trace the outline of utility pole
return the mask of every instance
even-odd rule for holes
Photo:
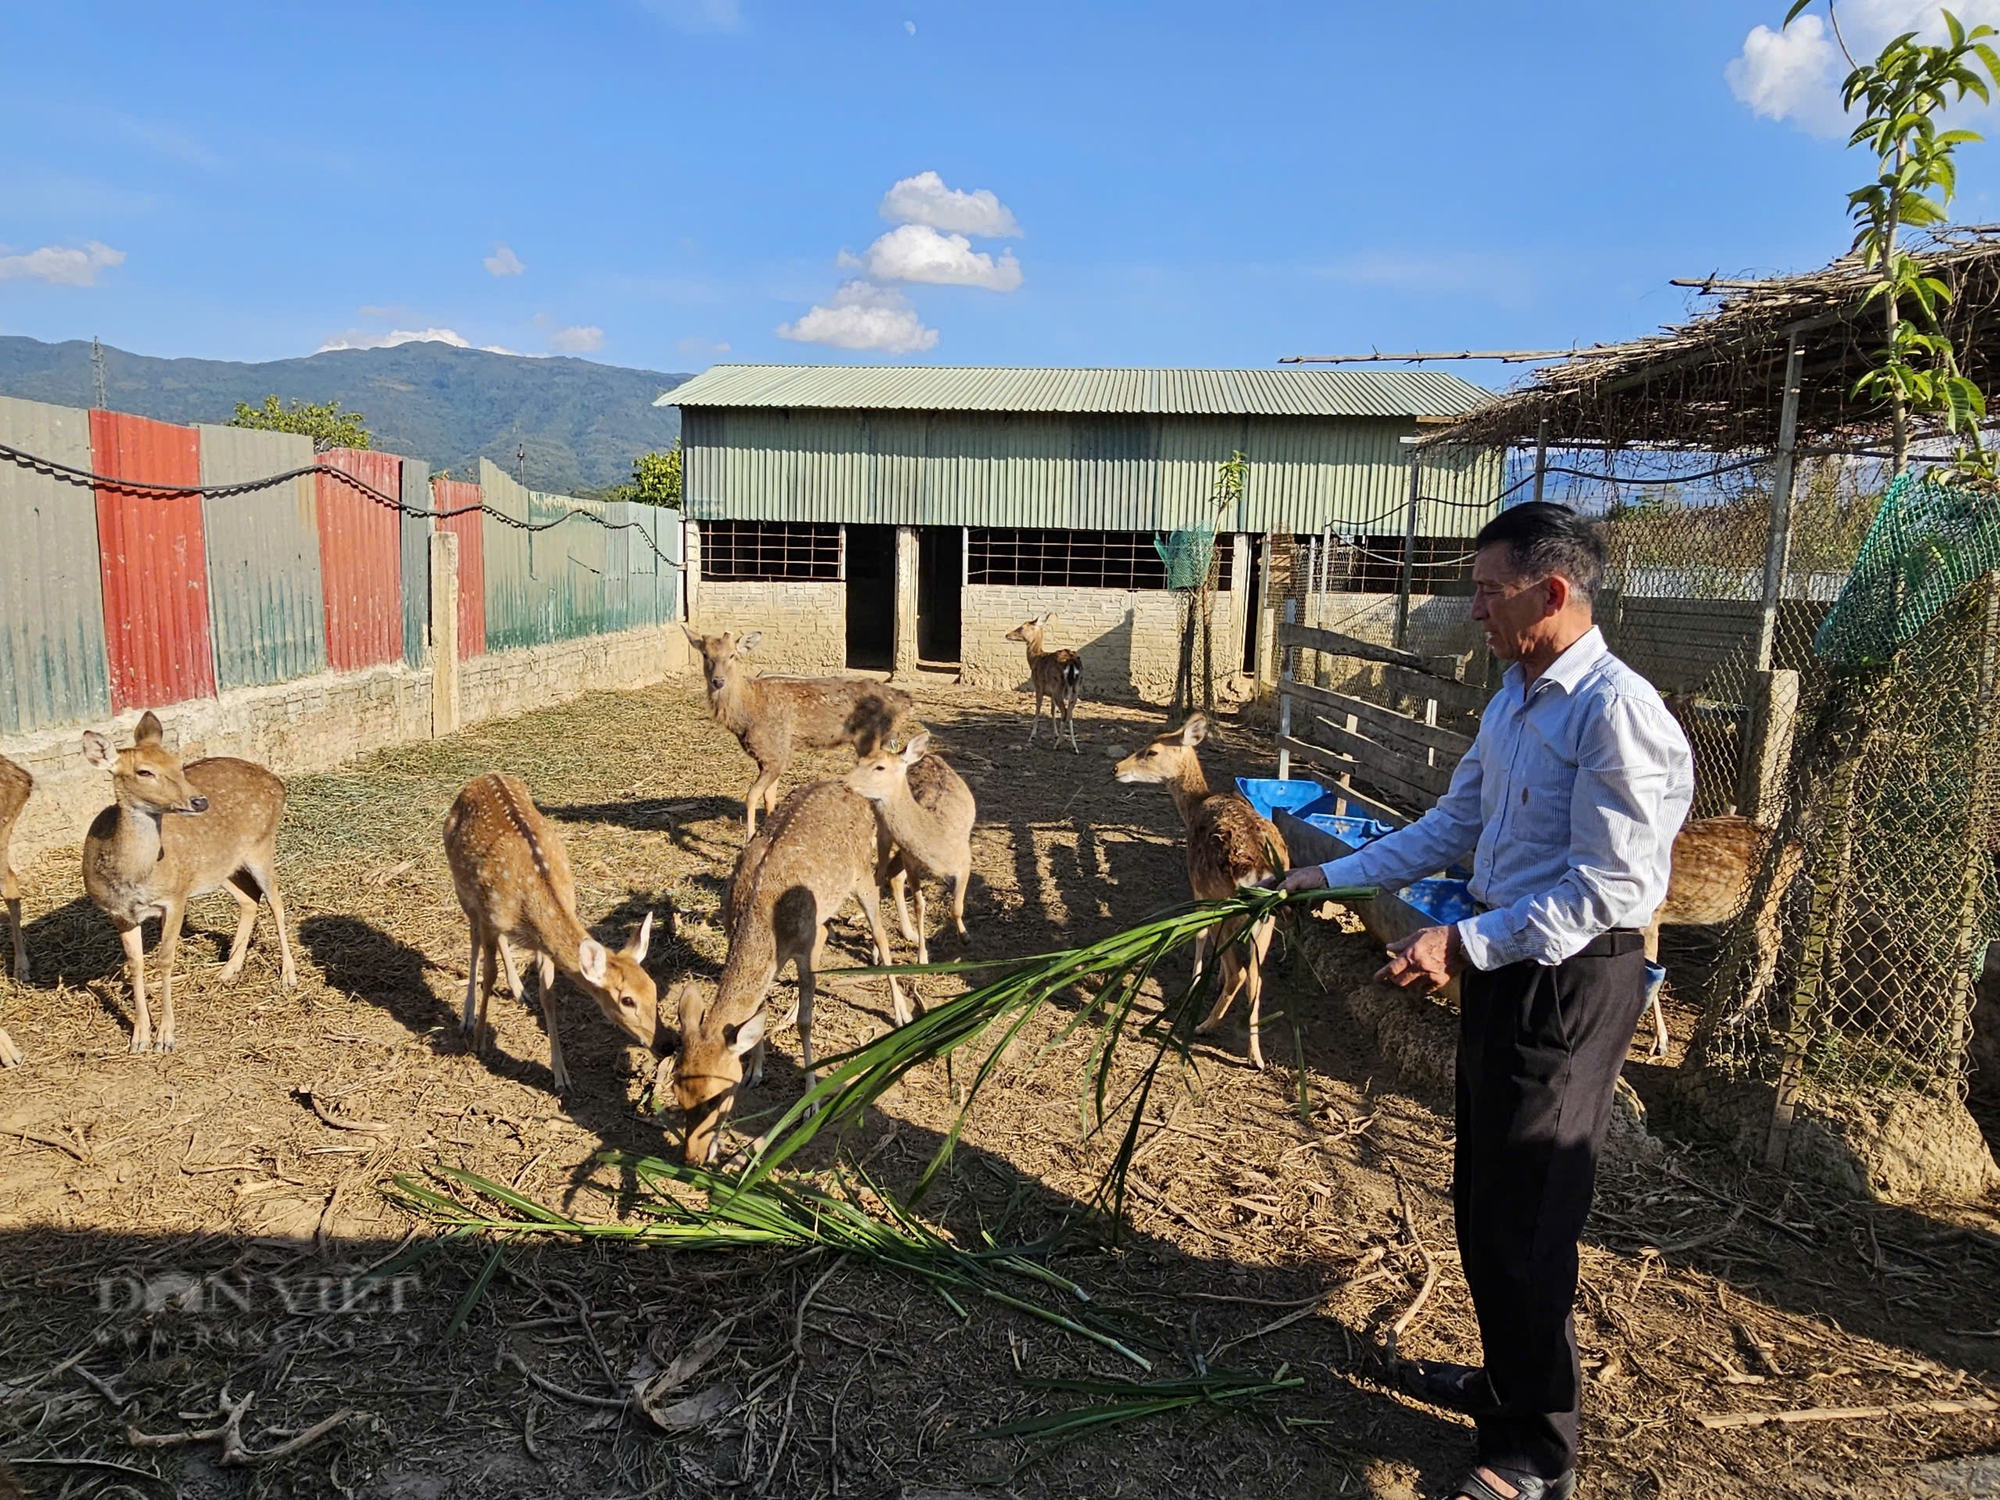
[[[521,442],[517,444],[517,481],[525,489],[525,443]]]
[[[91,360],[93,376],[95,407],[101,410],[109,410],[106,375],[105,359],[101,343],[94,334],[92,344]]]

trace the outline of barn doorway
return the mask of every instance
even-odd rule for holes
[[[846,664],[850,669],[889,670],[894,668],[895,527],[883,525],[847,525],[845,529],[846,626]]]
[[[957,666],[961,660],[961,588],[964,566],[964,531],[958,527],[923,527],[918,534],[917,646],[920,663]]]

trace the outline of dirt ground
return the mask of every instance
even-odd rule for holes
[[[685,973],[711,983],[725,952],[714,914],[737,850],[750,764],[686,687],[593,697],[293,782],[280,860],[302,983],[283,991],[267,921],[238,984],[217,984],[235,907],[220,896],[199,904],[183,944],[176,1053],[133,1058],[116,935],[83,897],[74,850],[25,869],[34,983],[0,982],[0,1016],[29,1061],[0,1077],[0,1450],[30,1494],[57,1496],[812,1496],[1411,1496],[1450,1479],[1469,1456],[1469,1429],[1373,1383],[1386,1331],[1436,1281],[1401,1340],[1408,1355],[1475,1357],[1478,1343],[1450,1235],[1450,1101],[1401,1085],[1344,1006],[1376,960],[1366,937],[1331,924],[1283,940],[1267,1005],[1267,1073],[1245,1066],[1240,1024],[1197,1050],[1195,1070],[1162,1092],[1132,1176],[1131,1228],[1116,1246],[1072,1241],[1052,1263],[1154,1335],[1152,1379],[1225,1366],[1304,1382],[1246,1409],[1199,1408],[1106,1429],[1060,1449],[984,1430],[1090,1400],[1035,1380],[1150,1378],[1105,1348],[987,1302],[963,1310],[895,1273],[814,1253],[674,1253],[621,1243],[509,1240],[476,1298],[490,1242],[444,1238],[381,1192],[395,1174],[459,1165],[590,1221],[637,1213],[632,1181],[592,1158],[605,1147],[672,1153],[679,1121],[640,1112],[649,1068],[571,991],[562,1006],[574,1096],[554,1097],[538,1013],[496,996],[497,1048],[474,1057],[456,1031],[468,948],[437,834],[457,787],[487,769],[518,773],[566,834],[586,923],[618,942],[648,909],[678,921],[648,962],[662,986]],[[1905,1210],[1834,1200],[1675,1144],[1607,1165],[1587,1246],[1576,1322],[1587,1362],[1586,1493],[1597,1495],[1916,1493],[1913,1466],[1992,1451],[2000,1434],[1994,1415],[1925,1412],[1710,1429],[1700,1416],[1988,1400],[2000,1351],[2000,1220],[1977,1206]],[[980,798],[969,954],[990,957],[1081,944],[1186,895],[1177,819],[1160,789],[1115,785],[1110,760],[1158,726],[1140,710],[1085,706],[1081,756],[1024,745],[1023,698],[939,688],[920,694],[920,713]],[[982,1227],[1019,1244],[1080,1216],[1109,1154],[1083,1127],[1080,1083],[1095,1040],[1052,1014],[979,1099],[949,1180],[923,1212],[969,1244]],[[954,1113],[942,1068],[913,1073],[842,1146],[890,1184],[922,1168]],[[630,1387],[712,1332],[723,1397],[706,1420],[670,1436],[628,1406]],[[888,1024],[880,980],[823,995],[815,1034],[823,1053],[860,1042]],[[781,1031],[752,1112],[787,1103],[801,1088],[795,1032]],[[1205,750],[1212,780],[1271,764],[1254,735],[1231,728]],[[789,783],[842,768],[828,755],[795,765]],[[401,1251],[392,1275],[358,1291],[353,1278]],[[1629,1075],[1646,1094],[1666,1073],[1636,1059]],[[840,923],[835,946],[865,963],[860,934]],[[935,1002],[958,985],[932,976],[918,990]],[[215,1433],[238,1406],[241,1442]]]

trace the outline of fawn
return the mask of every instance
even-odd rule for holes
[[[282,985],[295,988],[297,980],[275,868],[275,839],[287,800],[283,782],[265,768],[241,759],[216,756],[185,765],[164,747],[161,721],[150,710],[139,720],[133,747],[115,751],[103,735],[91,730],[81,737],[85,759],[93,767],[111,772],[116,803],[96,816],[85,838],[82,873],[86,892],[119,930],[134,1001],[133,1054],[175,1048],[174,969],[187,900],[226,887],[240,906],[238,926],[220,979],[227,984],[240,974],[262,897],[269,902],[280,942]],[[142,922],[151,915],[161,917],[162,1013],[155,1044],[147,997]]]
[[[32,790],[33,778],[25,769],[6,757],[0,755],[0,897],[5,899],[11,939],[13,977],[23,984],[29,979],[29,964],[22,930],[20,888],[8,856],[12,830]],[[0,1067],[14,1067],[22,1063],[22,1054],[4,1029],[0,1029]]]
[[[749,631],[739,640],[728,632],[708,638],[685,626],[684,633],[703,659],[704,687],[712,717],[735,736],[760,769],[746,796],[747,832],[755,837],[759,810],[769,813],[778,805],[777,785],[795,749],[828,749],[851,744],[863,756],[889,740],[913,704],[908,694],[869,678],[751,677],[742,658],[761,641],[762,631]]]
[[[612,951],[590,936],[576,915],[575,886],[562,841],[518,779],[502,773],[486,773],[465,785],[443,821],[443,840],[456,894],[471,926],[471,954],[461,1028],[477,1050],[486,1038],[485,1009],[497,981],[496,958],[515,1000],[526,1001],[511,945],[518,944],[538,962],[540,1003],[548,1037],[555,1092],[566,1095],[572,1085],[560,1043],[554,996],[556,971],[569,975],[592,999],[607,1021],[659,1057],[672,1046],[672,1032],[661,1027],[655,982],[642,966],[650,943],[652,916],[650,911],[623,949]]]
[[[1079,693],[1082,664],[1079,654],[1071,649],[1043,650],[1043,632],[1054,614],[1045,613],[1035,619],[1023,623],[1007,634],[1005,640],[1025,643],[1036,704],[1029,744],[1035,743],[1045,695],[1049,702],[1052,730],[1058,747],[1061,739],[1061,720],[1067,722],[1073,752],[1080,754],[1076,739],[1074,715]]]
[[[1661,926],[1719,924],[1735,920],[1748,907],[1759,871],[1775,836],[1775,830],[1742,817],[1730,815],[1693,820],[1684,824],[1674,841],[1669,888],[1644,935],[1647,962],[1656,964]],[[1805,853],[1798,842],[1787,841],[1778,855],[1770,886],[1755,916],[1753,981],[1749,999],[1753,1006],[1767,993],[1775,978],[1781,942],[1779,922],[1783,899],[1802,867]],[[1654,1021],[1653,1058],[1667,1055],[1669,1036],[1657,983],[1648,996],[1648,1006]]]
[[[1290,864],[1283,836],[1236,791],[1211,792],[1196,749],[1209,733],[1208,719],[1197,712],[1179,730],[1163,735],[1117,764],[1114,775],[1119,782],[1165,784],[1183,819],[1187,837],[1187,862],[1192,892],[1197,899],[1219,899],[1283,873]],[[1271,943],[1275,920],[1267,917],[1246,940],[1241,919],[1218,924],[1195,939],[1194,976],[1198,982],[1207,952],[1220,950],[1220,994],[1198,1029],[1205,1034],[1220,1025],[1240,989],[1247,992],[1249,1009],[1249,1057],[1258,1070],[1264,1066],[1260,1043],[1262,964]]]
[[[887,871],[873,806],[839,781],[822,781],[797,789],[780,804],[741,856],[724,907],[728,928],[728,954],[713,1000],[705,1000],[692,981],[678,984],[668,997],[680,1016],[680,1051],[675,1065],[674,1089],[686,1120],[685,1161],[699,1166],[715,1159],[721,1131],[744,1081],[747,1056],[751,1083],[761,1080],[767,1021],[764,1002],[781,966],[793,964],[799,984],[798,1024],[808,1088],[816,1078],[810,1030],[816,977],[825,949],[825,926],[851,894],[858,899],[867,919],[879,963],[888,964],[890,951],[881,916],[879,886]],[[889,987],[896,1025],[908,1024],[911,1010],[893,976]]]
[[[964,902],[971,871],[970,837],[976,818],[976,803],[971,790],[938,754],[927,753],[931,737],[927,731],[914,737],[902,752],[880,751],[862,760],[844,783],[873,804],[882,830],[896,847],[889,866],[904,936],[915,940],[920,963],[929,963],[923,883],[926,876],[950,883],[953,921],[960,938],[965,938]],[[916,920],[913,932],[902,906],[902,878],[907,875],[915,886]]]

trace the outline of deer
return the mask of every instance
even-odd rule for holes
[[[795,749],[831,749],[850,744],[864,757],[891,739],[898,724],[912,711],[910,695],[870,678],[797,678],[748,675],[743,658],[761,642],[763,632],[752,630],[739,639],[729,632],[709,638],[683,625],[684,634],[703,659],[704,689],[712,717],[733,734],[760,768],[746,795],[747,834],[755,837],[759,811],[770,814],[778,804],[777,787]]]
[[[1660,930],[1664,926],[1720,924],[1737,920],[1750,903],[1757,875],[1776,836],[1774,829],[1740,816],[1725,815],[1687,821],[1673,843],[1668,891],[1643,934],[1647,963],[1657,966]],[[1779,852],[1770,885],[1754,917],[1754,966],[1750,997],[1752,1005],[1768,992],[1775,978],[1781,939],[1779,923],[1783,899],[1804,864],[1804,850],[1798,842],[1788,840]],[[1661,1003],[1662,982],[1650,985],[1647,1003],[1655,1027],[1651,1057],[1665,1057],[1670,1039]]]
[[[103,734],[88,730],[81,738],[86,763],[111,774],[115,801],[92,821],[83,846],[82,871],[86,892],[119,932],[133,995],[134,1023],[130,1052],[171,1052],[175,1048],[174,969],[188,899],[226,888],[239,904],[239,922],[220,979],[232,983],[241,972],[261,903],[269,903],[279,942],[282,986],[296,988],[297,979],[276,872],[275,840],[287,801],[284,783],[266,768],[242,759],[215,756],[186,764],[165,748],[162,722],[149,710],[139,720],[132,747],[115,750]],[[155,1039],[146,988],[143,922],[154,915],[161,919],[162,1009]]]
[[[967,936],[963,907],[971,872],[970,836],[978,813],[972,791],[942,757],[929,751],[931,736],[926,732],[917,734],[901,752],[881,751],[862,759],[844,779],[847,786],[873,804],[881,832],[895,845],[889,868],[904,937],[915,942],[920,963],[929,964],[924,888],[925,877],[950,883],[952,920],[961,939]],[[913,931],[903,906],[902,883],[905,878],[915,887],[916,918]]]
[[[34,779],[27,770],[8,758],[0,755],[0,898],[5,900],[11,939],[12,971],[15,981],[25,984],[29,978],[29,962],[22,929],[20,888],[17,876],[10,863],[9,848],[13,828],[32,791]],[[0,1029],[0,1067],[12,1068],[21,1064],[23,1055],[4,1029]]]
[[[1181,815],[1186,831],[1188,870],[1192,892],[1198,900],[1220,899],[1278,876],[1289,867],[1289,852],[1280,832],[1237,791],[1211,792],[1196,749],[1211,731],[1206,715],[1195,713],[1179,729],[1161,736],[1117,764],[1113,772],[1120,783],[1165,785]],[[1249,1014],[1248,1058],[1257,1070],[1265,1067],[1260,1043],[1262,963],[1268,952],[1276,922],[1267,916],[1245,940],[1241,918],[1219,924],[1196,936],[1193,979],[1199,982],[1208,952],[1219,950],[1220,988],[1216,1002],[1197,1030],[1205,1034],[1219,1027],[1239,992],[1247,993]]]
[[[1044,697],[1049,701],[1052,731],[1058,748],[1061,740],[1061,720],[1067,722],[1073,752],[1080,755],[1074,724],[1074,714],[1079,694],[1082,665],[1078,652],[1065,648],[1047,652],[1043,645],[1045,627],[1053,617],[1053,612],[1046,612],[1032,620],[1024,622],[1006,635],[1006,640],[1025,644],[1032,684],[1036,702],[1029,743],[1034,744],[1039,725]]]
[[[723,907],[729,928],[727,958],[712,999],[692,981],[682,981],[668,995],[680,1018],[680,1048],[674,1067],[674,1091],[686,1122],[684,1157],[691,1166],[711,1163],[718,1154],[721,1130],[745,1081],[761,1083],[768,1020],[764,1003],[781,967],[793,964],[799,985],[798,1025],[808,1089],[817,1080],[810,1028],[817,981],[826,944],[826,925],[850,896],[858,898],[869,927],[878,964],[890,963],[890,948],[880,909],[880,887],[887,872],[875,811],[869,802],[836,779],[797,788],[778,806],[741,856]],[[888,985],[896,1025],[908,1024],[912,1011],[893,975]]]
[[[563,843],[519,778],[493,771],[469,781],[450,807],[443,825],[443,840],[455,892],[471,928],[471,947],[461,1029],[477,1053],[487,1036],[486,1009],[501,969],[514,999],[526,1003],[513,949],[517,945],[537,963],[540,1005],[549,1043],[554,1091],[567,1096],[573,1084],[561,1047],[555,999],[556,975],[565,974],[590,997],[606,1020],[659,1059],[673,1047],[673,1032],[661,1025],[656,984],[643,965],[650,943],[654,916],[649,911],[623,948],[612,950],[593,938],[577,916],[575,886]]]

